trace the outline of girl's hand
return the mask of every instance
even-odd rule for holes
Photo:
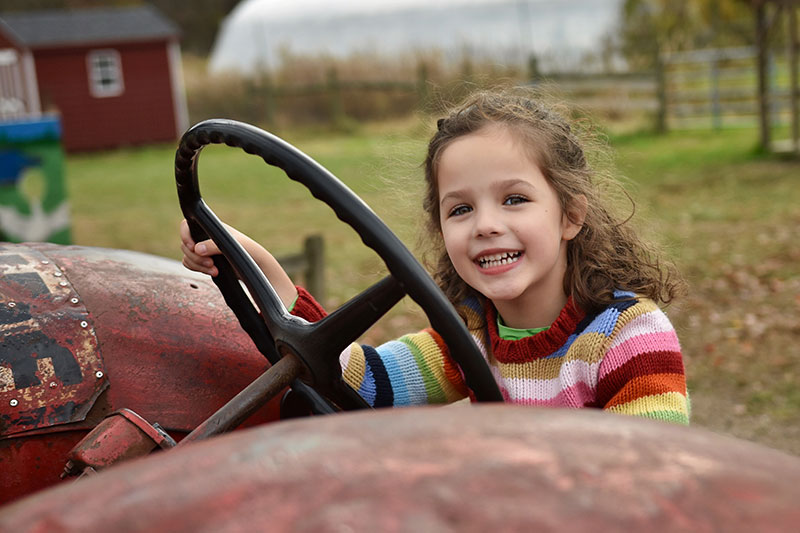
[[[211,257],[220,253],[219,249],[211,239],[195,243],[192,239],[187,221],[183,219],[180,224],[181,250],[183,253],[183,258],[182,262],[185,267],[191,270],[207,274],[214,277],[219,273]]]
[[[292,281],[274,257],[262,246],[252,239],[235,229],[226,225],[227,229],[251,256],[275,289],[285,306],[290,307],[297,297],[297,291]],[[182,265],[191,270],[207,274],[214,277],[219,274],[218,269],[214,265],[212,256],[220,254],[220,250],[211,239],[195,243],[192,239],[187,221],[183,219],[180,224],[181,249],[183,253]]]

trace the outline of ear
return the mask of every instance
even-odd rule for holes
[[[562,238],[565,240],[571,240],[576,237],[582,228],[585,220],[588,209],[588,201],[585,195],[578,195],[571,201],[562,217]]]

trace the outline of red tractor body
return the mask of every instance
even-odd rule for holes
[[[800,523],[800,459],[783,453],[697,429],[592,410],[564,410],[501,405],[385,410],[277,423],[197,443],[227,430],[278,420],[282,408],[275,400],[288,384],[304,402],[285,401],[301,412],[327,413],[369,406],[340,379],[339,354],[406,294],[419,304],[447,345],[475,399],[498,404],[502,397],[487,362],[454,309],[411,253],[360,199],[318,164],[283,141],[252,126],[219,119],[202,123],[185,133],[176,156],[176,181],[182,208],[196,242],[210,235],[222,250],[216,284],[173,261],[133,252],[44,244],[0,245],[0,504],[0,531],[248,531],[252,530],[369,531],[734,531],[790,531]],[[235,145],[280,168],[335,210],[384,261],[391,274],[317,322],[290,316],[267,279],[199,196],[196,158],[208,143]],[[63,473],[89,478],[54,488]]]
[[[0,504],[58,482],[71,449],[108,414],[127,408],[151,424],[156,423],[177,439],[191,431],[267,369],[269,365],[241,328],[212,282],[183,268],[178,262],[136,252],[43,244],[0,245],[0,311],[3,333],[0,374]],[[273,401],[246,422],[245,426],[277,419],[277,405]]]

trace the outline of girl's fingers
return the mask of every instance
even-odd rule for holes
[[[204,240],[197,243],[193,241],[187,221],[183,219],[180,224],[180,235],[182,243],[187,248],[194,251],[196,254],[204,256],[212,256],[220,253],[219,249],[211,239]],[[227,227],[234,232],[233,228]]]
[[[194,263],[188,260],[185,256],[182,263],[185,267],[190,270],[206,274],[212,277],[218,276],[218,270],[216,266],[214,266],[212,261],[211,266],[207,266],[203,264]]]
[[[194,252],[199,256],[209,257],[215,255],[217,255],[221,253],[219,249],[216,245],[212,240],[208,239],[200,242],[194,245]]]
[[[184,258],[184,263],[194,266],[199,267],[209,267],[213,265],[213,260],[209,257],[204,257],[196,254],[190,249],[184,245],[182,245],[181,248]]]
[[[191,270],[207,274],[212,276],[216,276],[218,272],[211,257],[207,257],[199,256],[182,244],[181,248],[183,252],[182,264],[187,268]]]
[[[218,270],[215,266],[211,256],[218,254],[219,250],[211,240],[206,240],[196,244],[191,237],[187,222],[183,220],[180,225],[181,249],[183,256],[182,264],[187,268],[191,270],[207,274],[213,277],[218,274]]]
[[[200,255],[207,256],[215,255],[221,253],[212,240],[209,239],[195,243],[192,238],[188,225],[185,219],[181,221],[180,228],[180,234],[182,245]]]

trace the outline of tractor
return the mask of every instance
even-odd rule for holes
[[[392,531],[553,530],[790,530],[800,524],[800,458],[708,431],[591,410],[560,410],[506,405],[484,359],[455,310],[412,254],[361,199],[322,166],[278,137],[245,123],[216,119],[198,123],[183,135],[176,153],[175,172],[180,207],[196,241],[212,237],[223,253],[214,260],[221,274],[213,279],[186,270],[178,262],[130,251],[42,243],[0,244],[0,309],[3,333],[0,377],[0,531],[136,531],[347,530]],[[197,169],[200,152],[208,144],[226,144],[262,158],[308,188],[384,260],[390,274],[316,323],[289,314],[267,279],[201,197]],[[445,341],[465,377],[473,402],[467,405],[374,410],[342,381],[338,354],[406,295],[416,302]]]

